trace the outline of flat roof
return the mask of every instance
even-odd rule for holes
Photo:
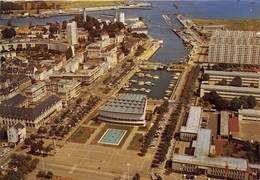
[[[260,88],[257,88],[243,87],[229,86],[215,85],[202,84],[201,86],[201,90],[202,89],[213,91],[218,91],[233,92],[237,92],[253,94],[260,94]]]
[[[20,94],[18,94],[13,97],[9,99],[2,102],[1,105],[2,106],[9,106],[13,107],[18,106],[26,101],[27,98],[24,96]]]
[[[200,129],[198,132],[196,143],[196,147],[195,150],[194,155],[198,157],[204,156],[208,156],[210,151],[211,143],[211,130],[209,129]]]
[[[137,114],[143,114],[145,111],[145,109],[147,97],[146,95],[139,94],[125,93],[121,93],[123,94],[119,94],[118,97],[106,103],[101,109],[101,111],[118,113]]]
[[[207,167],[214,167],[221,168],[225,169],[227,166],[229,170],[230,169],[236,170],[245,171],[248,169],[248,163],[246,159],[239,158],[225,157],[224,156],[210,157],[207,156],[199,157],[184,155],[174,154],[173,158],[173,162],[177,162],[187,164],[192,164]]]
[[[238,76],[241,77],[256,78],[260,78],[260,73],[247,72],[231,71],[221,71],[209,70],[205,70],[204,73],[209,75],[224,76],[229,76],[234,77]]]
[[[202,107],[198,106],[191,106],[188,117],[186,124],[186,126],[182,126],[180,132],[195,133],[199,130],[200,124],[201,119]]]
[[[229,122],[229,113],[226,111],[221,111],[220,114],[221,119],[220,124],[220,134],[223,136],[228,136],[229,134],[228,124]]]
[[[239,110],[239,115],[249,116],[254,117],[260,117],[260,110],[250,109],[243,109]]]

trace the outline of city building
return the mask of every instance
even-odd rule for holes
[[[22,108],[18,107],[2,106],[0,104],[0,124],[11,126],[19,122],[23,123],[28,127],[34,128],[38,128],[46,121],[49,116],[57,111],[60,111],[62,108],[62,102],[60,98],[56,96],[52,95],[51,95],[33,107],[27,108],[22,107]]]
[[[68,101],[72,100],[74,98],[78,97],[80,94],[81,87],[81,83],[75,80],[64,80],[64,79],[57,82],[57,94],[63,101],[63,105],[66,105]]]
[[[186,123],[186,125],[181,127],[180,132],[180,139],[186,141],[191,141],[195,139],[200,128],[202,112],[202,107],[196,106],[191,106],[188,117]]]
[[[77,34],[77,24],[74,20],[73,22],[67,24],[67,30],[66,28],[67,34],[67,38],[69,45],[74,45],[78,43]]]
[[[236,97],[238,98],[242,96],[250,96],[250,95],[256,98],[256,101],[260,101],[260,88],[242,87],[230,86],[214,85],[202,84],[201,87],[200,93],[200,97],[202,97],[207,93],[209,93],[213,91],[217,92],[221,97],[229,99],[232,99]]]
[[[219,156],[212,154],[212,149],[214,149],[211,144],[212,139],[211,130],[209,129],[200,129],[198,132],[197,140],[193,142],[194,147],[195,151],[193,156],[188,155],[174,154],[172,160],[172,169],[177,172],[186,173],[196,174],[200,175],[202,174],[219,178],[235,179],[242,180],[248,179],[249,173],[249,165],[247,160],[245,159],[229,157]]]
[[[46,87],[44,82],[40,82],[38,83],[32,84],[31,86],[26,89],[25,90],[25,94],[27,97],[30,103],[34,103],[38,101],[44,97],[45,95],[46,97]]]
[[[86,8],[83,8],[83,18],[84,22],[86,22],[87,12]]]
[[[209,45],[209,50],[207,62],[212,63],[224,63],[241,64],[258,65],[260,64],[259,60],[260,54],[260,38],[258,33],[256,32],[244,31],[215,31],[211,37],[211,39]]]
[[[139,94],[124,93],[117,95],[119,96],[114,99],[110,100],[101,108],[99,113],[98,120],[112,123],[116,123],[128,125],[132,125],[145,126],[146,122],[145,119],[146,115],[147,101],[147,96]]]
[[[226,80],[227,83],[230,83],[233,79],[233,78],[237,77],[241,77],[242,81],[242,86],[246,86],[248,87],[252,86],[256,87],[260,87],[260,73],[248,72],[230,71],[218,71],[210,70],[206,70],[205,69],[204,74],[207,74],[209,78],[209,81],[212,81],[216,83],[220,82],[222,80]]]
[[[7,133],[8,143],[12,143],[16,144],[20,143],[24,141],[26,137],[26,127],[23,123],[19,122],[16,123],[16,124],[9,128],[8,127]]]
[[[125,13],[123,12],[116,12],[116,22],[120,22],[124,24],[125,24]]]
[[[2,106],[17,107],[24,107],[28,106],[28,101],[26,97],[20,94],[18,94],[13,97],[7,100],[3,101],[0,105]]]

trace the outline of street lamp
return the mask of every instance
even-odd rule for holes
[[[129,180],[129,173],[130,165],[132,164],[128,163],[127,164],[127,179]]]

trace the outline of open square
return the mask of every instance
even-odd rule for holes
[[[102,144],[115,145],[119,145],[121,141],[125,135],[127,131],[128,130],[116,129],[108,128],[110,129],[107,129],[105,133],[102,136],[98,142],[98,143]]]

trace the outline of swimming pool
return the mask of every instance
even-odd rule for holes
[[[110,129],[107,129],[105,133],[102,136],[98,142],[98,143],[102,144],[113,145],[119,145],[121,141],[125,135],[127,131],[128,130],[116,129],[108,128]]]

